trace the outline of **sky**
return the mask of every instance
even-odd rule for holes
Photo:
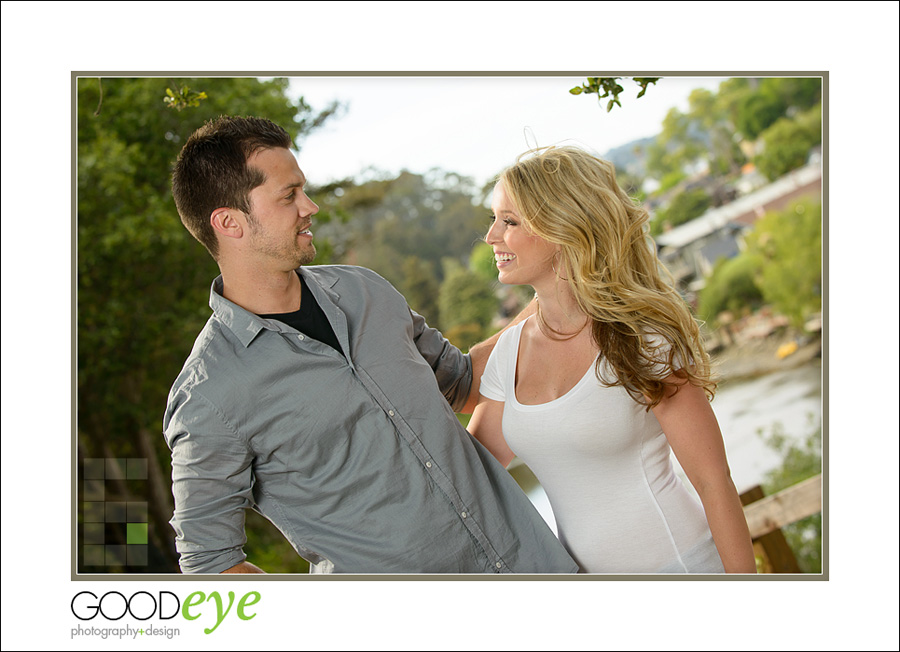
[[[601,106],[595,94],[574,96],[568,90],[585,83],[586,77],[567,75],[535,76],[383,76],[308,76],[291,78],[290,96],[302,96],[315,109],[322,109],[336,99],[347,108],[301,142],[299,163],[313,184],[359,176],[370,167],[394,175],[403,169],[421,174],[434,167],[471,177],[479,188],[523,152],[537,145],[575,144],[602,156],[610,149],[660,132],[662,120],[671,108],[687,111],[690,91],[702,87],[715,92],[723,78],[712,76],[669,76],[650,86],[642,99],[635,98],[640,88],[629,78],[622,79],[621,105],[606,112],[606,99]]]
[[[258,2],[251,3],[147,2],[2,3],[2,324],[2,540],[6,558],[2,601],[3,649],[122,649],[122,640],[69,636],[77,623],[68,608],[77,591],[174,591],[183,598],[196,589],[262,593],[255,620],[225,622],[213,636],[203,636],[201,624],[183,621],[175,646],[205,649],[272,647],[393,650],[452,649],[473,645],[501,649],[823,649],[898,649],[897,392],[898,185],[898,2],[521,2],[435,2],[405,3]],[[134,577],[105,582],[73,580],[70,573],[75,389],[75,226],[71,99],[72,71],[210,72],[397,71],[577,71],[581,74],[642,74],[697,70],[727,75],[742,71],[826,71],[829,75],[825,164],[826,182],[824,412],[827,429],[827,581],[582,581],[269,581],[149,581]],[[455,107],[479,107],[479,126],[462,131],[456,114],[433,119],[410,137],[440,154],[421,166],[463,161],[476,176],[505,163],[526,146],[522,129],[531,126],[541,144],[577,137],[603,153],[627,127],[605,125],[605,112],[590,98],[568,96],[568,82],[555,92],[602,124],[593,133],[574,129],[575,115],[567,112],[556,132],[532,114],[519,116],[507,107],[488,128],[492,107],[514,100],[519,109],[531,99],[483,93]],[[368,130],[336,121],[353,140],[322,144],[353,173],[366,164],[390,161],[400,138],[396,120],[381,129],[391,135],[366,152],[360,141],[375,141],[375,107],[364,111]],[[622,119],[664,93],[662,81],[639,100],[623,97]],[[311,141],[300,163],[317,181]],[[321,174],[345,174],[322,153]],[[496,138],[497,149],[476,149],[475,142]],[[665,111],[647,122],[652,133]],[[325,88],[322,101],[341,95]]]

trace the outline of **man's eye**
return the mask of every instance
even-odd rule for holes
[[[287,200],[293,200],[295,196],[295,192],[292,191],[292,192],[288,194],[285,198]]]

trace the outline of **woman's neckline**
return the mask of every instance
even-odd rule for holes
[[[517,393],[516,375],[519,367],[519,358],[522,336],[526,323],[534,315],[530,315],[516,327],[513,367],[511,371],[512,375],[511,381],[513,390],[512,395],[513,402],[516,406],[527,409],[551,407],[567,400],[579,390],[593,375],[600,352],[595,356],[588,368],[578,381],[568,390],[560,396],[549,401],[538,403],[524,403],[519,400]]]

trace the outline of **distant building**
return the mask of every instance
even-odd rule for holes
[[[744,246],[743,236],[765,212],[781,210],[800,197],[816,196],[821,199],[822,181],[821,163],[815,159],[814,162],[802,167],[727,204],[710,210],[700,217],[673,228],[655,238],[661,260],[675,277],[680,287],[688,292],[695,292],[701,289],[717,260],[721,258],[732,258],[742,251]]]

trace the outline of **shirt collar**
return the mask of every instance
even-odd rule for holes
[[[244,347],[248,347],[260,332],[264,329],[272,330],[270,322],[247,310],[227,299],[222,295],[224,287],[223,279],[220,274],[212,283],[209,304],[216,318],[235,335]],[[336,276],[325,274],[321,275],[309,268],[302,268],[297,271],[303,276],[309,286],[317,285],[329,296],[336,301],[339,295],[331,288],[338,280]]]

